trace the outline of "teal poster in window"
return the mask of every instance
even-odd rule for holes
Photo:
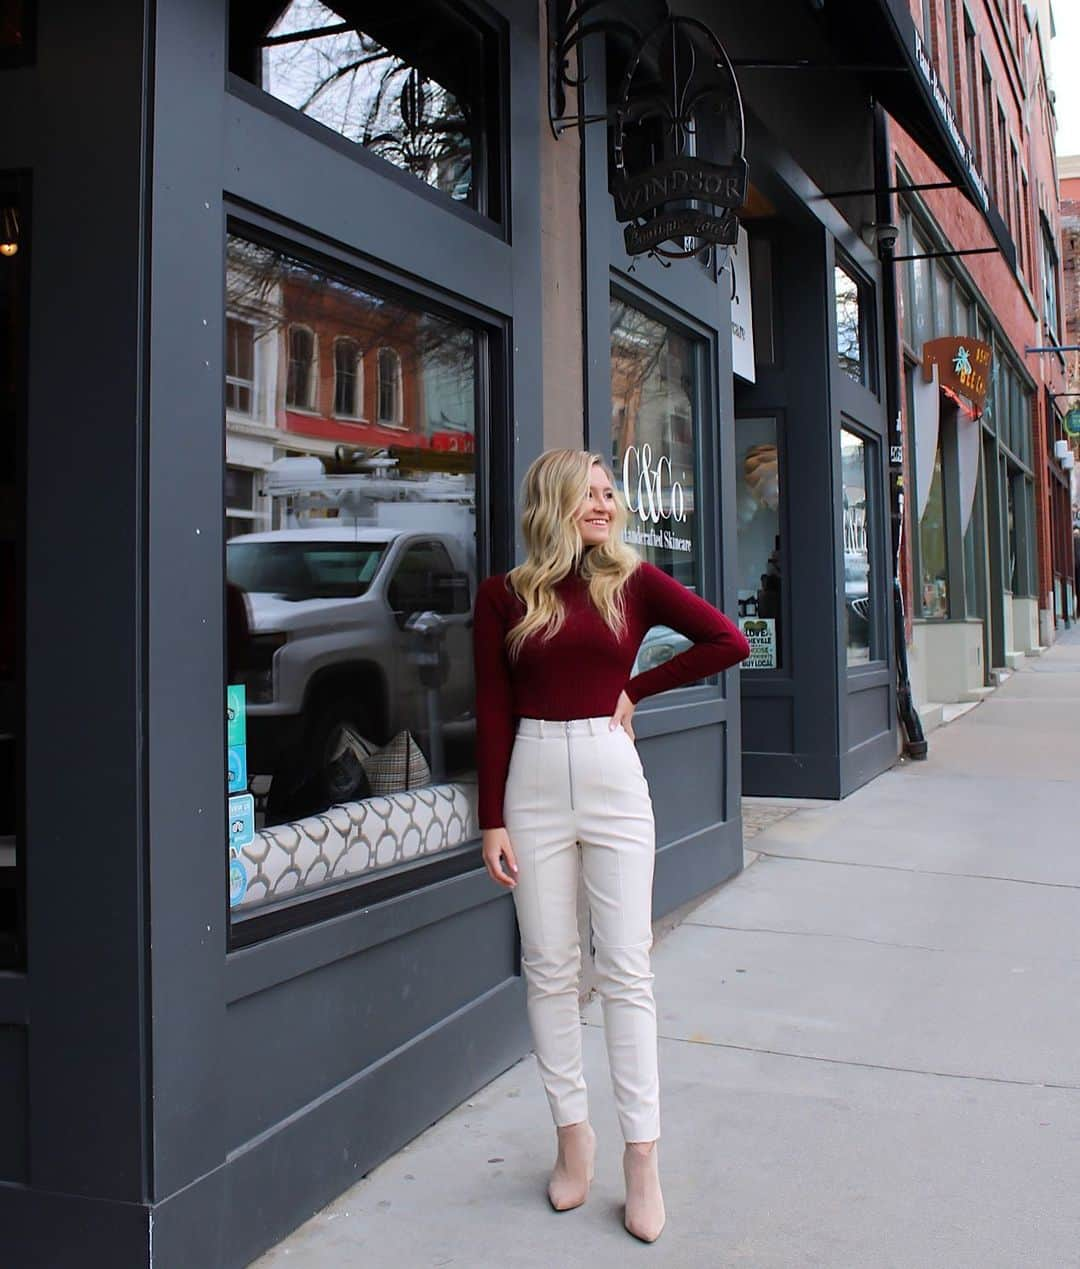
[[[231,684],[227,686],[226,708],[227,730],[227,745],[233,746],[246,744],[246,690],[243,684]]]
[[[253,796],[248,793],[228,798],[229,847],[238,851],[252,842],[254,838],[254,823],[255,813]]]

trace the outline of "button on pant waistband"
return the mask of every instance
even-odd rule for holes
[[[566,720],[550,720],[530,718],[519,718],[517,726],[518,734],[535,737],[541,737],[592,734],[605,734],[609,731],[610,715]]]

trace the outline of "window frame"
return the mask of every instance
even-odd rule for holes
[[[875,673],[888,666],[888,657],[882,654],[888,643],[886,620],[886,564],[881,519],[884,508],[884,494],[881,485],[881,454],[882,438],[844,411],[840,417],[836,443],[837,468],[841,489],[843,485],[843,432],[861,441],[867,510],[866,530],[869,579],[868,590],[868,657],[866,661],[849,662],[848,621],[846,585],[836,587],[840,638],[838,650],[842,673],[850,682],[864,674]],[[844,545],[842,499],[838,498],[837,511],[841,521],[837,541],[841,566],[843,565]]]
[[[286,385],[284,407],[289,410],[305,414],[318,414],[319,390],[319,367],[318,338],[315,329],[302,322],[289,322],[286,328]],[[293,355],[293,335],[299,332],[305,332],[311,337],[311,348],[307,384],[308,389],[306,402],[302,404],[290,399],[290,394],[293,390],[293,373],[292,368],[296,360]]]
[[[333,341],[333,397],[331,417],[347,422],[366,422],[364,393],[365,391],[365,353],[359,341],[355,337],[347,335],[336,335]],[[353,400],[356,408],[354,412],[343,412],[338,407],[339,384],[342,376],[339,361],[340,350],[346,346],[351,346],[355,351],[352,375],[353,383]]]
[[[391,345],[381,344],[376,351],[376,400],[375,421],[380,426],[406,429],[404,413],[404,382],[402,357]],[[390,415],[383,415],[383,390],[384,380],[383,357],[384,352],[395,359],[391,387],[393,393],[394,413]]]
[[[282,224],[277,218],[249,206],[226,201],[222,237],[222,270],[227,236],[232,233],[352,284],[465,327],[474,333],[476,508],[476,576],[489,573],[494,559],[501,563],[512,558],[513,527],[504,503],[491,496],[490,485],[502,488],[509,479],[511,457],[508,424],[513,414],[510,368],[513,345],[510,319],[493,315],[487,307],[348,249],[330,244],[313,233]],[[481,868],[479,832],[476,837],[436,855],[377,872],[371,876],[305,892],[243,915],[228,904],[228,849],[221,856],[222,900],[228,953],[259,945],[282,934],[314,928],[336,917],[393,899],[417,894],[441,882]],[[219,574],[225,586],[224,541]]]
[[[226,390],[226,411],[247,420],[257,420],[257,347],[258,341],[256,322],[235,312],[227,312],[225,325],[226,331],[226,374],[225,378]],[[236,375],[228,375],[228,364],[231,348],[231,341],[229,327],[231,323],[246,327],[251,333],[251,380],[245,380]],[[236,406],[230,406],[227,401],[229,387],[248,390],[250,394],[251,409],[246,411]]]
[[[452,197],[416,176],[271,94],[233,67],[243,59],[243,49],[233,23],[229,21],[229,44],[226,62],[226,91],[385,179],[488,232],[509,241],[511,234],[511,198],[509,120],[502,104],[509,98],[510,70],[509,24],[506,18],[482,0],[457,0],[443,4],[481,30],[483,38],[491,42],[484,71],[484,127],[479,134],[483,143],[475,157],[478,174],[475,181],[478,196],[476,205]]]
[[[834,256],[834,268],[831,281],[832,307],[833,360],[835,368],[852,383],[877,396],[880,388],[880,376],[877,358],[877,293],[874,283],[837,244]],[[861,378],[855,379],[840,361],[836,282],[836,271],[842,272],[854,285],[857,293]]]

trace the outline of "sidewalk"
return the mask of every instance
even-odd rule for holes
[[[435,1125],[256,1263],[260,1269],[336,1269],[349,1265],[486,1269],[622,1269],[637,1263],[684,1269],[748,1266],[759,1269],[1055,1269],[1080,1263],[1080,635],[1074,630],[972,712],[933,733],[927,762],[900,765],[842,803],[822,804],[765,823],[749,845],[758,859],[657,944],[654,961],[660,1021],[664,1128],[659,1150],[669,1224],[655,1246],[636,1243],[621,1228],[621,1153],[596,1002],[586,1008],[585,1048],[594,1122],[600,1138],[596,1180],[586,1207],[556,1216],[543,1194],[555,1139],[531,1055]]]

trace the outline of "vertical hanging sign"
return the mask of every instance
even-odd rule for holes
[[[613,192],[617,220],[625,225],[624,242],[629,255],[650,254],[671,258],[688,258],[713,245],[733,246],[738,236],[737,210],[746,200],[749,170],[744,154],[745,131],[741,97],[729,58],[714,34],[696,18],[670,17],[645,36],[630,58],[615,111]]]

